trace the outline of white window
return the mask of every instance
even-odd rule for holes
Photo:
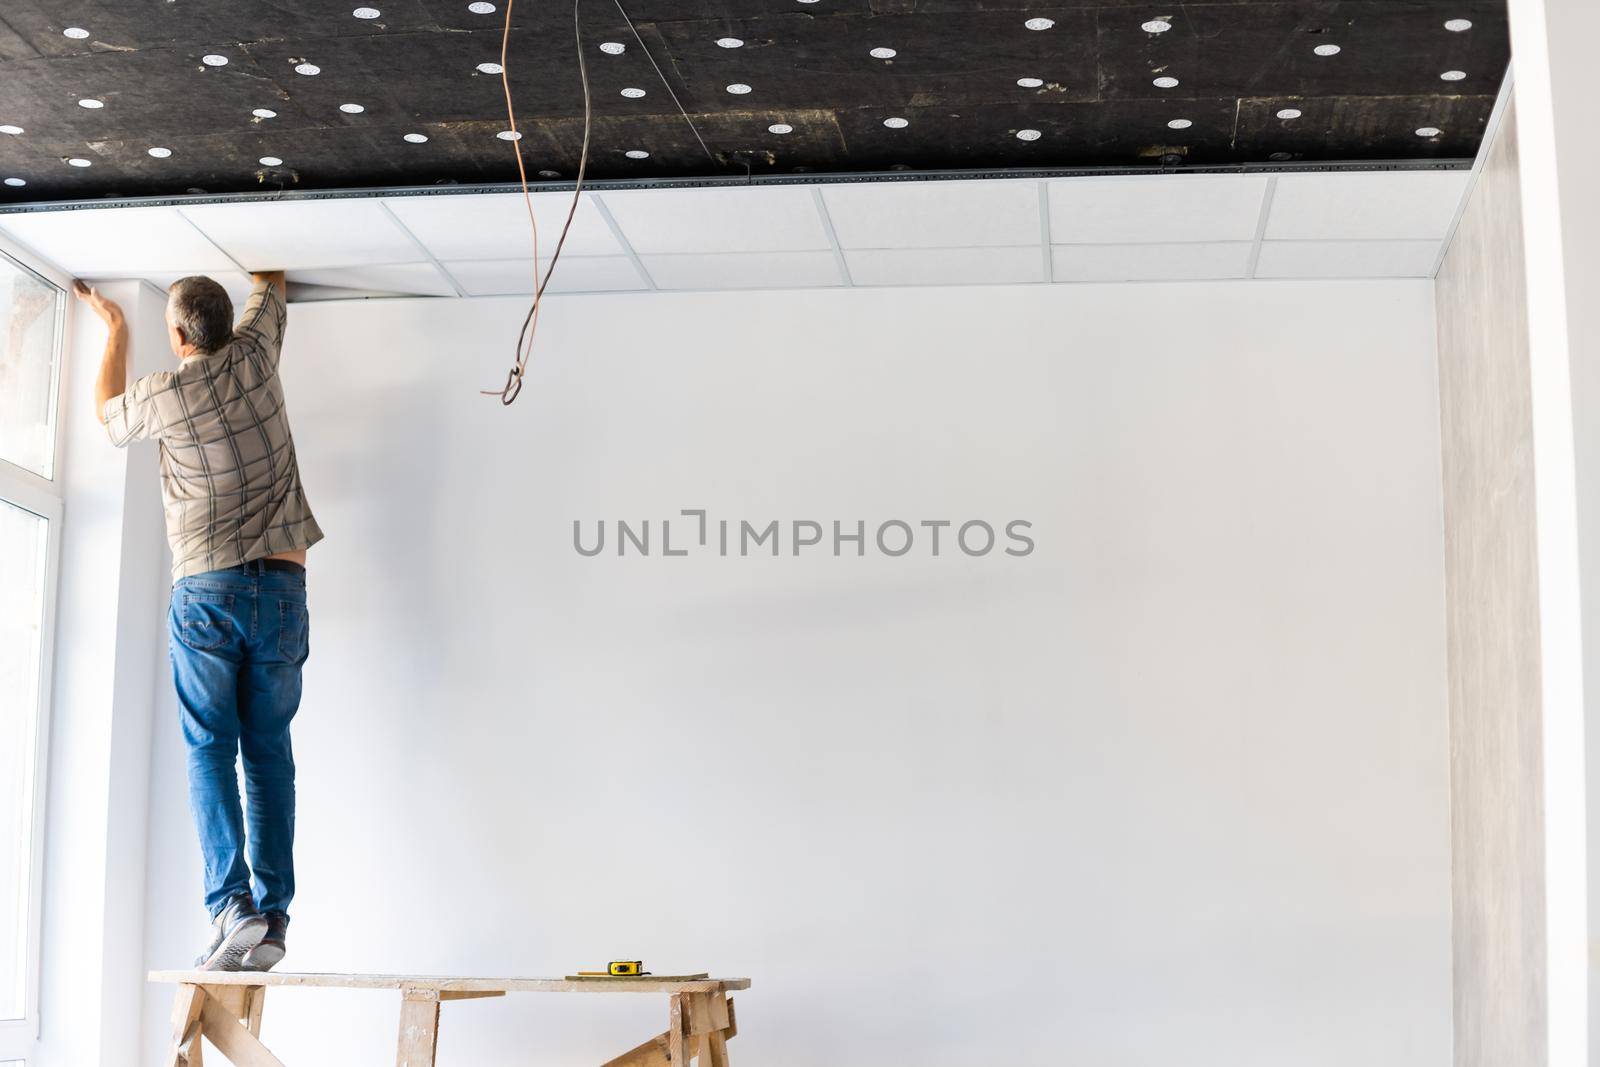
[[[66,317],[66,280],[0,246],[0,1063],[29,1056],[38,1033],[38,981],[45,748],[62,494],[58,476],[60,384]]]

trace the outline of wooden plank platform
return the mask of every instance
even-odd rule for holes
[[[266,987],[318,989],[383,989],[400,991],[402,1001],[396,1067],[435,1067],[442,1004],[519,993],[581,992],[666,994],[668,1001],[668,1029],[615,1058],[602,1067],[688,1067],[693,1060],[701,1067],[728,1067],[727,1041],[737,1034],[737,1019],[728,992],[750,988],[749,978],[702,979],[660,978],[547,978],[264,972],[150,971],[149,981],[178,985],[172,1018],[173,1032],[166,1067],[202,1067],[202,1037],[236,1067],[286,1067],[259,1039]]]
[[[747,990],[751,983],[749,978],[715,978],[699,980],[681,980],[644,978],[548,978],[514,977],[483,978],[454,976],[345,974],[339,973],[251,972],[222,972],[187,970],[164,970],[148,972],[148,981],[166,984],[271,986],[300,986],[357,989],[433,989],[441,991],[502,992],[623,992],[676,994]]]

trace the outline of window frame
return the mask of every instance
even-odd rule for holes
[[[66,364],[72,349],[71,278],[5,237],[0,235],[0,259],[36,276],[59,291],[56,304],[56,350],[52,376],[53,444],[49,478],[0,459],[0,500],[43,517],[47,522],[46,561],[40,643],[38,703],[32,721],[31,736],[24,741],[33,754],[27,784],[30,807],[27,853],[29,878],[26,890],[26,924],[23,967],[22,1019],[0,1020],[0,1063],[9,1059],[31,1060],[36,1057],[40,1025],[40,985],[42,950],[46,808],[48,791],[49,747],[64,502],[65,393]]]

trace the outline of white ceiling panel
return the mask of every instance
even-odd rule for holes
[[[564,252],[555,275],[546,289],[547,294],[640,290],[647,287],[631,260],[625,257],[568,257]],[[471,296],[515,295],[531,295],[534,288],[532,273],[528,260],[450,261],[442,264]]]
[[[713,188],[610,191],[598,197],[610,211],[632,248],[638,253],[695,253],[821,250],[831,248],[814,200],[809,189],[790,187],[717,187]]]
[[[532,253],[532,233],[522,195],[516,194],[470,194],[397,197],[385,201],[401,222],[439,260],[485,260],[514,258]],[[562,254],[575,256],[623,254],[624,250],[588,196],[581,197]],[[552,252],[573,202],[569,194],[540,194],[532,197],[541,256]]]
[[[1349,172],[1279,175],[1266,233],[1267,240],[1368,239],[1410,239],[1443,238],[1450,228],[1470,178],[1468,171],[1403,172]]]
[[[455,291],[446,278],[431,263],[421,263],[297,270],[289,272],[288,281],[300,284],[380,292],[435,296],[454,296]]]
[[[1053,251],[1053,269],[1055,282],[1086,282],[1244,279],[1247,275],[1253,244],[1249,242],[1212,243],[1054,246]]]
[[[832,185],[821,189],[840,247],[851,249],[944,248],[972,246],[1039,246],[1041,235],[1038,183],[1032,181],[1008,180]]]
[[[775,253],[742,253],[687,255],[658,255],[641,257],[642,263],[660,289],[711,289],[796,288],[840,285],[844,283],[832,252],[779,252]]]
[[[333,200],[198,205],[182,208],[183,214],[247,270],[299,270],[415,261],[420,254],[414,242],[397,226],[376,200],[339,199]]]
[[[1056,244],[1105,243],[1110,244],[1253,241],[1269,179],[1263,175],[1158,175],[1060,180],[1049,183],[1051,241]]]
[[[893,249],[852,250],[844,253],[853,284],[868,286],[991,284],[1039,282],[1043,280],[1043,262],[1038,243],[1031,247],[1001,248],[960,248],[927,250]]]
[[[234,264],[200,233],[186,223],[175,209],[160,207],[99,210],[75,210],[0,215],[0,229],[70,275],[101,278],[142,276],[169,273],[175,278],[185,274],[236,270]]]
[[[1264,242],[1255,272],[1257,278],[1376,278],[1431,277],[1442,242],[1434,241],[1304,241]]]

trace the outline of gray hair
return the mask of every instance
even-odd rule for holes
[[[227,344],[233,337],[233,310],[230,297],[221,285],[209,277],[196,275],[182,278],[168,286],[169,302],[174,324],[181,329],[186,340],[202,353],[211,353]]]

